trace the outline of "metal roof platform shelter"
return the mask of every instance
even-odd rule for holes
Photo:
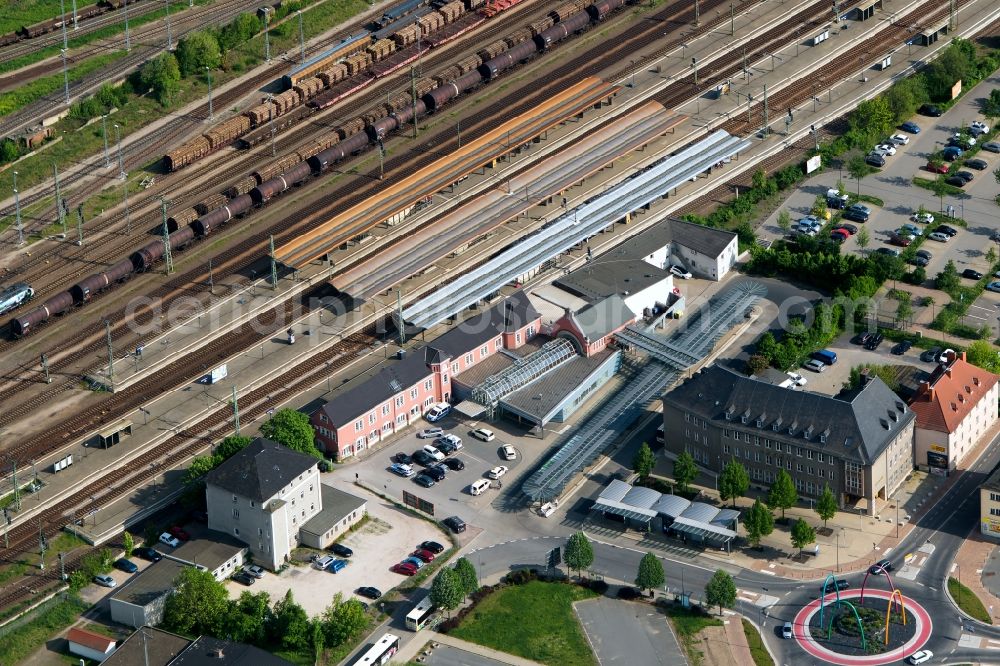
[[[639,408],[658,395],[663,388],[674,383],[684,370],[657,362],[651,362],[642,367],[624,387],[613,395],[591,416],[579,426],[574,434],[563,442],[557,451],[533,474],[523,483],[523,490],[533,501],[550,501],[558,497],[572,477],[584,469],[635,420]],[[666,343],[700,360],[707,356],[723,334],[743,319],[744,315],[767,290],[760,282],[745,280],[714,297],[688,322],[688,326],[667,338]]]
[[[949,30],[949,23],[948,19],[944,19],[936,26],[927,29],[923,29],[912,41],[922,46],[928,46],[938,41],[943,36],[948,34]]]
[[[619,88],[591,77],[553,97],[528,112],[515,117],[485,135],[467,143],[452,153],[435,161],[368,199],[333,217],[312,231],[305,233],[276,249],[275,259],[284,265],[296,269],[322,258],[348,240],[360,236],[383,222],[401,221],[418,202],[437,193],[482,167],[489,165],[539,136],[548,130],[613,96]]]
[[[688,180],[746,149],[751,143],[720,130],[675,154],[664,158],[579,207],[560,216],[538,232],[527,237],[490,260],[404,309],[402,313],[403,322],[418,329],[426,329],[496,291],[504,284],[516,279],[622,219],[665,195]]]
[[[576,355],[573,345],[567,340],[560,338],[545,343],[542,348],[526,357],[517,359],[514,364],[498,373],[491,376],[472,390],[472,400],[486,407],[488,413],[492,416],[502,398],[527,385],[558,366],[573,359]]]
[[[864,21],[873,17],[877,8],[880,10],[883,8],[883,0],[867,0],[854,9],[853,19]]]

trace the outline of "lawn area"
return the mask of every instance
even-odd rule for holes
[[[980,599],[967,587],[962,584],[956,579],[949,577],[948,582],[948,589],[949,593],[961,610],[972,617],[987,624],[993,624],[989,613]]]
[[[552,666],[579,666],[597,663],[572,608],[572,602],[597,597],[596,593],[575,585],[532,581],[526,584],[507,587],[483,599],[450,635]]]
[[[29,621],[11,630],[0,638],[0,652],[3,656],[3,664],[14,664],[19,663],[44,644],[56,634],[75,622],[88,605],[73,595],[67,595],[64,599],[56,598],[49,602]]]
[[[702,662],[703,656],[698,648],[697,635],[704,628],[714,626],[722,626],[722,621],[717,618],[705,615],[696,608],[686,609],[678,605],[662,606],[665,614],[669,617],[675,632],[691,664],[697,664]]]
[[[756,666],[774,666],[774,662],[764,644],[761,636],[756,627],[750,622],[745,617],[742,621],[742,625],[755,665]]]

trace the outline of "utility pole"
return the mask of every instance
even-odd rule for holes
[[[764,123],[763,134],[765,139],[768,135],[769,131],[768,118],[768,108],[767,95],[766,82],[763,89],[763,113]]]
[[[18,172],[13,170],[13,189],[15,200],[16,223],[16,227],[18,235],[18,246],[24,245],[24,237],[21,214],[19,200],[19,192],[17,186],[17,178]]]
[[[692,57],[692,66],[694,77],[694,84],[697,86],[699,82],[698,79],[697,57]]]
[[[64,562],[64,553],[60,552],[58,556],[60,568],[60,579],[66,581],[66,576]]]
[[[17,480],[17,469],[16,460],[12,464],[12,471],[14,503],[13,506],[15,511],[21,511],[20,492]]]
[[[65,8],[65,4],[64,0],[60,0],[60,17],[62,20],[61,28],[63,43],[63,48],[64,50],[68,48],[68,44],[66,23]]]
[[[954,32],[956,28],[955,1],[953,0],[949,0],[949,24],[948,28],[949,32]]]
[[[212,259],[209,259],[208,265],[210,294],[214,295],[214,277],[213,272]]]
[[[304,39],[303,23],[302,14],[301,10],[297,10],[298,22],[299,26],[300,46],[300,62],[304,62],[305,58]]]
[[[66,49],[64,47],[61,51],[61,55],[63,67],[64,81],[64,97],[66,105],[69,106],[70,104],[70,100],[68,86],[69,85],[68,78],[68,74],[66,53]]]
[[[275,136],[276,132],[274,125],[274,114],[273,95],[269,94],[268,97],[269,103],[269,120],[270,128],[272,157],[276,156]]]
[[[267,63],[270,63],[271,59],[269,39],[269,28],[270,12],[265,12],[264,22],[265,22],[264,30],[265,42],[265,59]]]
[[[113,350],[110,322],[109,320],[105,319],[106,335],[106,343],[108,355],[108,375],[111,391],[114,392],[114,376],[113,359],[114,361]]]
[[[275,252],[274,237],[273,234],[269,236],[269,253],[270,259],[271,281],[272,286],[276,291],[278,282],[277,269],[277,263],[275,257]]]
[[[405,340],[405,324],[403,318],[403,311],[401,297],[402,290],[397,288],[397,310],[399,326],[398,325],[399,333],[399,343],[401,347],[404,344]]]
[[[83,246],[83,217],[82,208],[83,208],[82,204],[77,207],[77,236],[78,234],[77,245],[79,246]]]
[[[123,155],[120,130],[120,126],[115,122],[114,127],[116,134],[116,139],[118,147],[119,179],[125,180],[127,176],[124,167]]]
[[[379,181],[384,180],[384,164],[385,152],[384,145],[381,138],[377,138],[377,145],[379,157],[379,165],[380,169],[379,176]]]
[[[165,199],[161,197],[162,234],[164,247],[165,274],[170,274],[173,270],[172,256],[170,247],[169,236],[169,232],[167,220],[167,207]]]
[[[207,66],[204,67],[206,72],[208,87],[208,119],[210,122],[213,118],[213,107],[212,96],[211,79],[210,68]]]
[[[123,183],[123,194],[124,212],[126,223],[126,234],[130,236],[131,230],[131,221],[128,200],[128,190],[129,184],[126,179]]]
[[[731,12],[731,33],[730,31],[731,36],[735,36],[735,23],[734,4],[731,0],[730,6]]]
[[[42,522],[40,519],[38,522],[38,530],[40,550],[40,556],[39,569],[44,571],[44,556],[47,549],[45,540],[42,528]]]
[[[75,32],[78,28],[78,20],[76,0],[72,0],[73,27],[73,29]]]
[[[169,0],[165,0],[166,10],[165,19],[166,23],[167,45],[167,51],[173,50],[171,27],[170,23],[169,4]]]
[[[123,8],[124,14],[125,36],[125,47],[127,52],[130,52],[131,47],[130,42],[130,35],[128,19],[128,0],[124,0]]]
[[[41,356],[41,362],[46,384],[51,384],[52,380],[49,371],[47,356],[43,353]]]
[[[57,164],[53,162],[55,198],[57,209],[58,220],[61,225],[64,237],[66,233],[66,223],[65,212],[60,194]]]
[[[458,148],[461,148],[461,137],[460,120],[458,120],[456,125],[457,135],[458,144]]]
[[[104,164],[105,168],[109,168],[110,164],[106,124],[106,114],[102,114],[102,132],[104,147]]]
[[[413,138],[417,138],[417,125],[416,102],[415,77],[415,68],[411,66],[411,90],[413,109],[414,110],[413,117]]]
[[[239,413],[237,391],[235,384],[232,388],[232,399],[234,419],[234,430],[236,436],[240,436],[240,428]]]
[[[694,26],[699,28],[700,24],[700,5],[699,0],[695,0],[695,17]]]

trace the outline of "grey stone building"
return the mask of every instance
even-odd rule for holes
[[[790,474],[802,498],[817,497],[828,483],[842,507],[856,507],[872,514],[899,486],[913,469],[912,449],[915,415],[879,378],[865,379],[862,387],[833,396],[784,388],[712,365],[699,372],[663,397],[665,448],[674,454],[688,451],[701,467],[715,474],[733,458],[747,467],[753,486],[768,488],[780,468]]]

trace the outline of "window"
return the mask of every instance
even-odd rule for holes
[[[800,463],[796,463],[796,471],[800,473],[803,472],[803,465]]]
[[[786,465],[786,469],[790,471],[792,468],[792,464],[791,459],[789,459],[785,461]]]
[[[728,430],[723,430],[723,438],[728,438],[729,436],[730,431]]]
[[[809,466],[808,469],[808,474],[811,475],[815,475],[815,468],[811,466]]]
[[[990,500],[996,502],[1000,502],[1000,494],[992,492],[990,492]]]
[[[754,454],[754,461],[759,463],[761,459],[761,456],[759,451],[755,451]]]
[[[741,421],[743,424],[747,424],[749,420],[748,416],[744,415],[742,416],[741,417]]]
[[[237,503],[238,499],[239,498],[235,495],[233,495],[233,503]]]
[[[239,536],[239,529],[237,528],[235,528],[233,529],[234,535]]]
[[[789,444],[785,444],[785,453],[789,454],[790,456],[792,453],[792,446]]]
[[[376,417],[374,413],[370,414],[369,413],[368,420],[370,425],[374,424],[376,420]]]
[[[795,447],[796,456],[798,457],[802,457],[802,449],[799,447]]]
[[[1000,509],[992,508],[990,510],[990,515],[995,516],[1000,516]]]
[[[402,408],[404,404],[404,398],[401,396],[397,396],[395,399],[395,406],[398,408]]]
[[[388,415],[389,411],[389,406],[390,405],[386,404],[381,406],[381,412],[382,416],[384,416]]]
[[[817,462],[822,463],[824,462],[824,454],[820,452],[818,453],[817,454]]]
[[[320,421],[323,423],[327,423],[328,421],[327,416],[326,418],[325,414],[321,413],[320,416]]]
[[[689,413],[685,413],[685,422],[690,422],[690,415]]]
[[[769,450],[773,447],[772,446],[771,440],[767,439],[764,440],[765,446],[765,448]]]
[[[418,396],[418,389],[416,388],[412,388],[409,393],[412,400],[416,400]]]
[[[772,463],[772,458],[770,455],[766,455],[765,458],[765,464],[767,465],[771,465]]]
[[[454,374],[458,374],[459,372],[459,365],[457,362],[453,362],[455,363],[452,363],[452,373]]]
[[[432,389],[433,384],[431,379],[427,379],[424,383],[424,390],[427,391],[433,390]]]
[[[237,519],[239,518],[239,510],[235,508],[233,510],[233,517]]]
[[[520,345],[522,341],[522,334],[518,331],[515,336],[516,344]]]
[[[728,445],[724,445],[723,448],[724,454],[728,454],[730,453],[730,449]]]
[[[535,334],[535,328],[533,324],[528,326],[527,331],[527,336],[530,338],[534,336]]]
[[[749,433],[744,433],[744,439],[746,443],[750,443],[751,441],[751,435],[750,437]]]
[[[480,358],[484,358],[485,357],[489,354],[489,350],[488,345],[484,345],[480,350]]]
[[[811,450],[806,450],[806,456],[808,460],[813,460],[813,451]]]

